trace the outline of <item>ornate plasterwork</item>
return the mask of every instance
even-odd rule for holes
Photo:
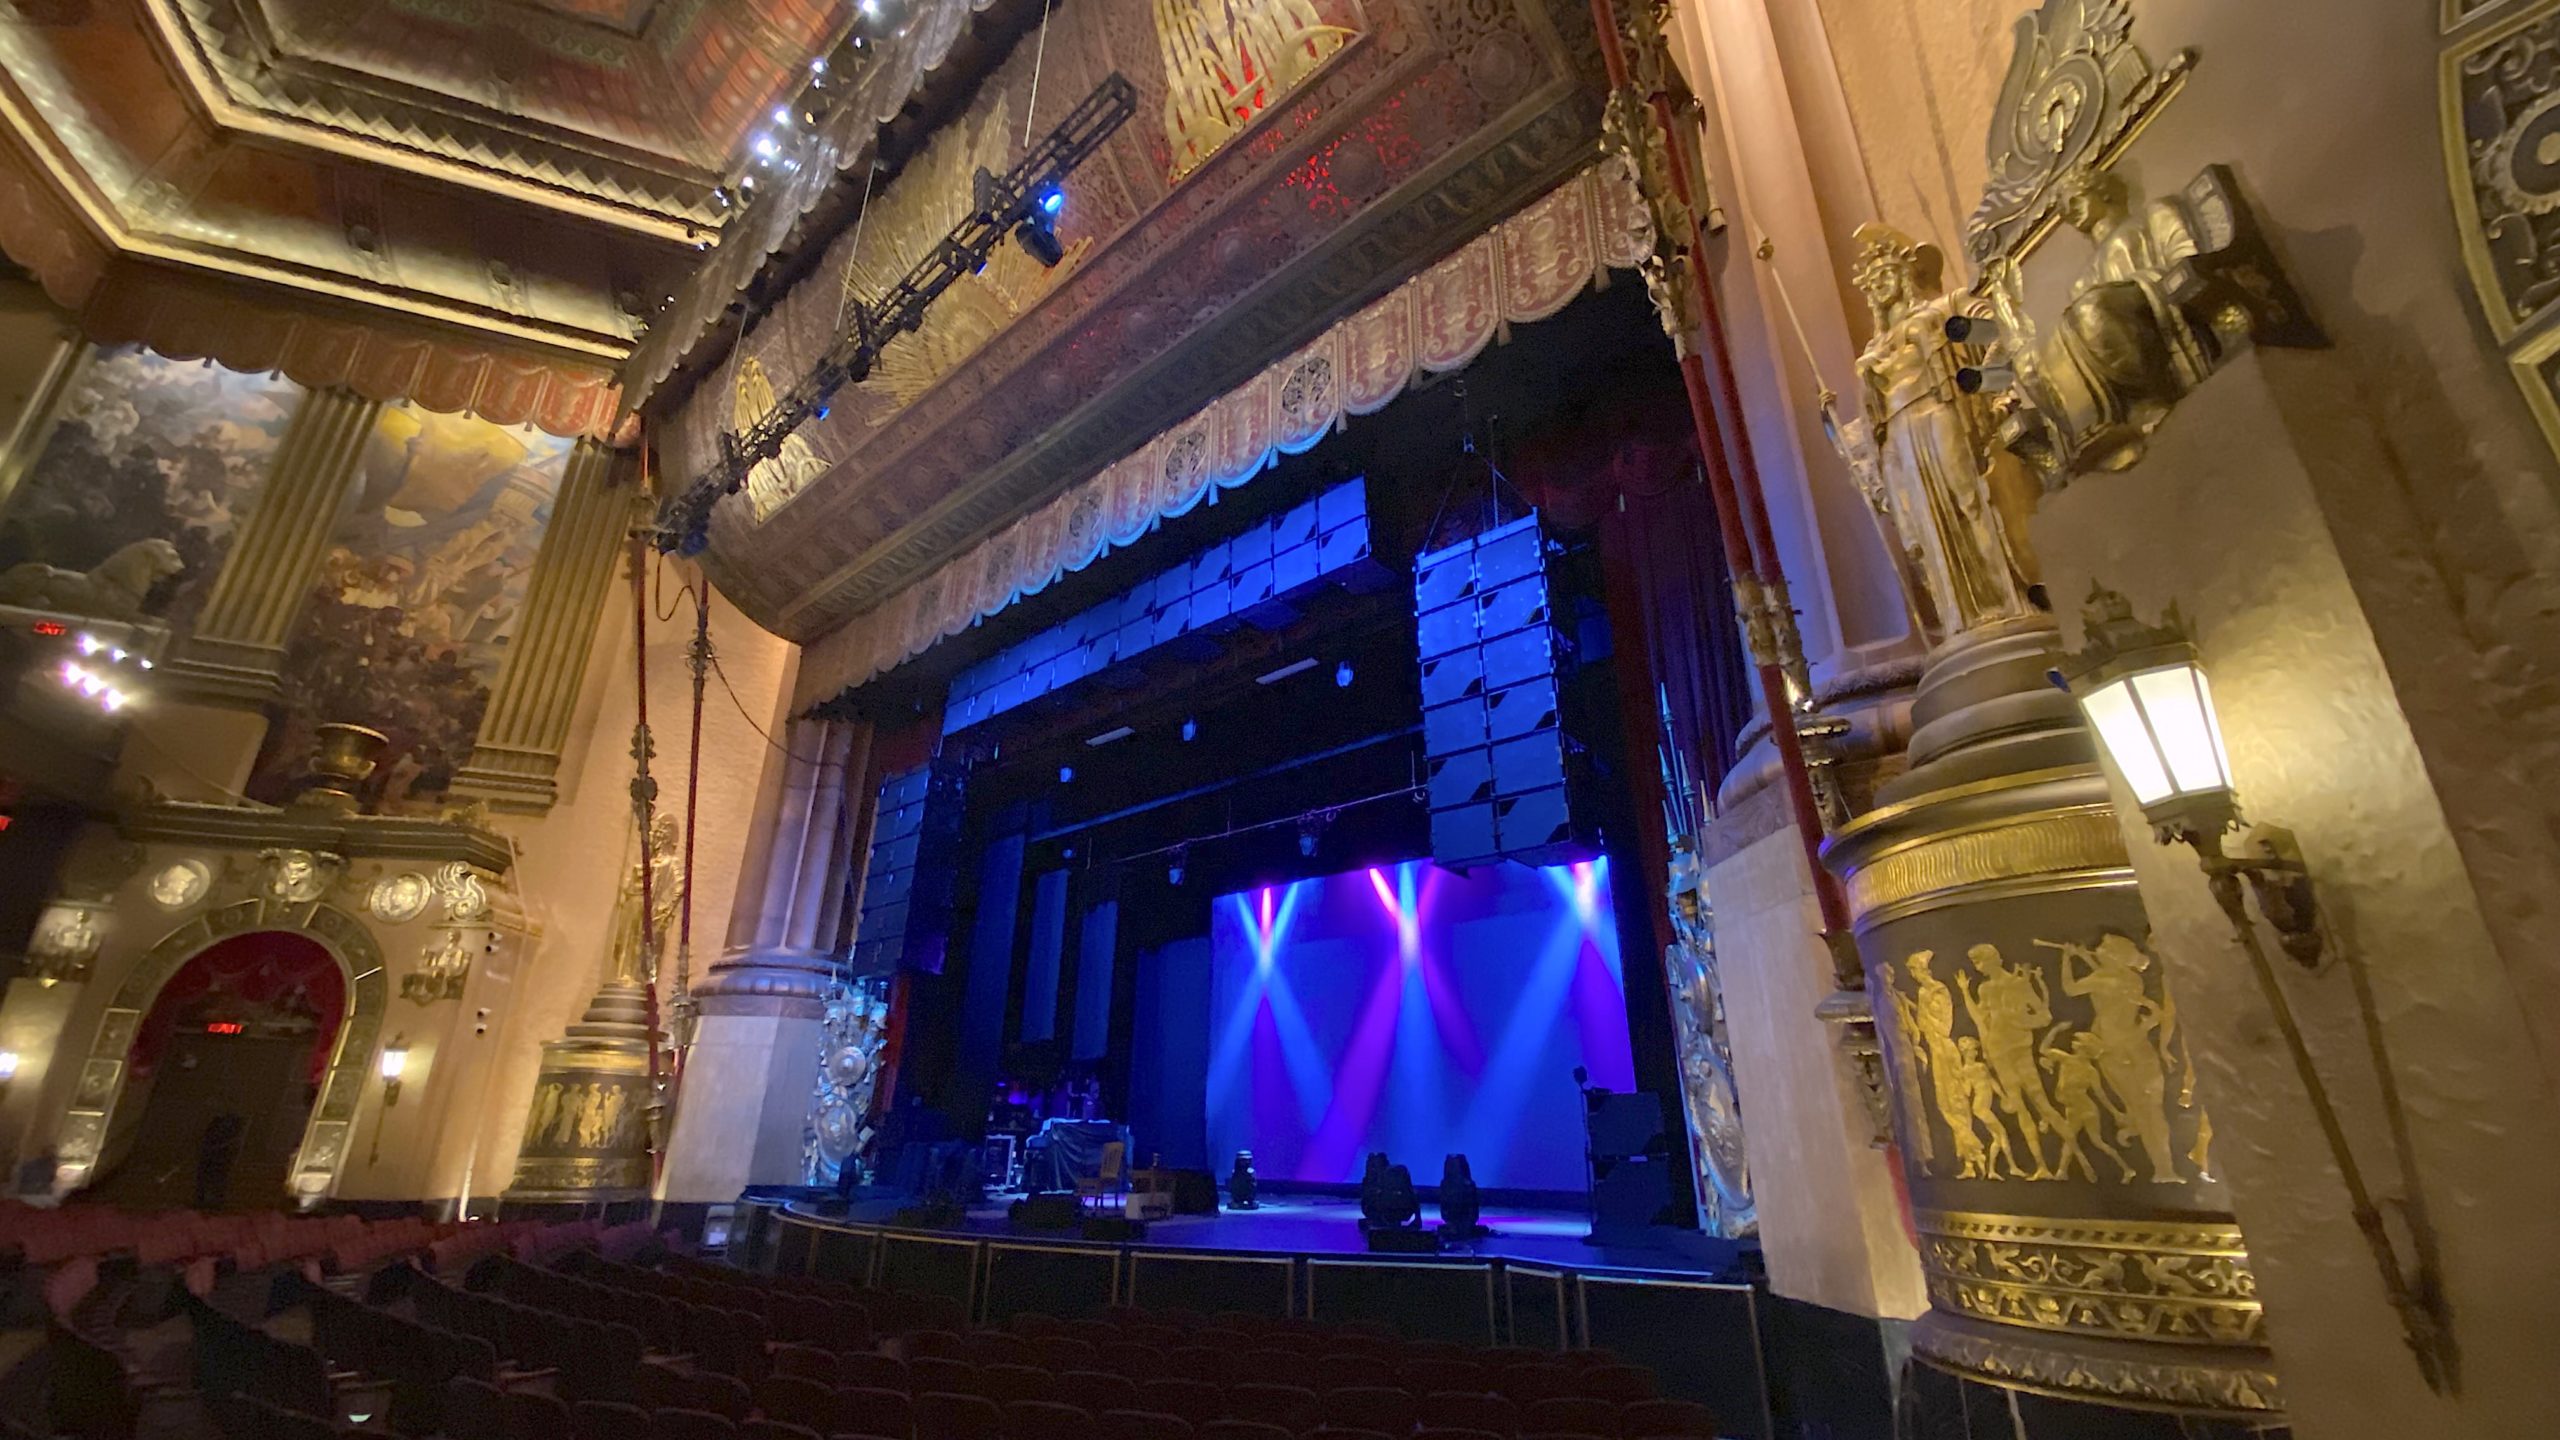
[[[2447,12],[2447,27],[2469,25],[2449,42],[2441,63],[2442,129],[2453,208],[2469,271],[2483,314],[2550,445],[2560,451],[2560,322],[2560,0],[2533,0],[2529,3],[2471,4],[2459,14]],[[2493,10],[2505,18],[2475,26]]]
[[[791,522],[754,528],[743,504],[714,511],[708,568],[750,616],[804,643],[910,584],[1127,453],[1131,437],[1156,433],[1232,389],[1588,164],[1597,133],[1597,41],[1582,10],[1424,0],[1381,0],[1360,7],[1367,27],[1298,89],[1176,185],[1166,179],[1172,155],[1154,126],[1127,125],[1068,180],[1061,239],[1094,238],[1094,249],[1073,275],[914,401],[880,419],[881,402],[840,391],[831,416],[804,429],[814,450],[843,457],[790,504]],[[1162,103],[1164,79],[1149,3],[1099,0],[1055,12],[1039,94],[1050,115],[1117,70],[1138,88],[1141,116]],[[809,368],[837,321],[849,233],[750,328],[745,345],[776,378]],[[731,405],[726,362],[712,365],[660,428],[662,473],[690,479],[716,459]],[[979,88],[975,109],[1029,97],[1031,58],[1022,46]],[[637,380],[668,357],[654,350],[628,372]]]

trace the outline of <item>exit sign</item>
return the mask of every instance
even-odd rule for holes
[[[206,1033],[220,1035],[236,1035],[244,1032],[245,1027],[242,1022],[209,1022],[205,1027]]]

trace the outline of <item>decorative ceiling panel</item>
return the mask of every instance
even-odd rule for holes
[[[1002,306],[937,307],[918,340],[932,362],[909,376],[887,363],[798,436],[805,455],[762,525],[742,498],[715,510],[709,563],[722,588],[762,623],[803,642],[823,635],[1300,345],[1587,163],[1598,131],[1600,79],[1586,11],[1515,0],[1088,0],[1055,11],[1044,47],[1018,46],[934,144],[981,145],[994,121],[1004,164],[1023,152],[1024,112],[1037,133],[1116,69],[1139,88],[1139,115],[1069,179],[1059,235],[1078,256],[1032,293],[1008,285]],[[664,404],[661,470],[673,481],[703,473],[718,456],[718,435],[759,404],[754,371],[776,387],[803,373],[839,323],[845,275],[869,271],[880,238],[853,224],[688,395]],[[969,167],[917,162],[875,199],[874,218],[933,209],[902,188],[948,186]],[[1200,95],[1247,96],[1252,75],[1267,82],[1225,125],[1202,111]],[[1248,48],[1277,40],[1292,63],[1252,63]],[[1225,41],[1194,24],[1213,10],[1236,27]]]

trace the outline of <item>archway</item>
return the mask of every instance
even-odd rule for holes
[[[305,935],[272,930],[235,935],[195,953],[169,977],[145,1014],[128,1051],[126,1088],[117,1123],[104,1139],[93,1188],[101,1197],[140,1209],[185,1206],[204,1211],[269,1208],[282,1196],[348,1012],[346,979],[330,950]]]
[[[123,1106],[129,1059],[145,1018],[171,979],[192,959],[226,938],[284,931],[320,944],[334,961],[344,984],[344,1018],[327,1050],[328,1065],[291,1171],[290,1189],[295,1198],[309,1204],[326,1195],[336,1182],[386,1011],[389,994],[379,947],[362,921],[328,904],[252,899],[210,909],[163,936],[128,974],[103,1012],[57,1138],[57,1185],[78,1186],[93,1176]]]

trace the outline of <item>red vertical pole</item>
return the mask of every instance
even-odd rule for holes
[[[1699,344],[1683,344],[1680,369],[1730,572],[1766,593],[1783,593],[1785,582],[1730,361],[1730,352],[1717,291],[1705,265],[1704,234],[1696,218],[1695,191],[1675,127],[1679,120],[1668,96],[1658,90],[1643,97],[1668,144],[1671,195],[1686,220],[1687,235],[1667,237],[1678,249],[1701,316]],[[1819,858],[1824,828],[1792,716],[1791,696],[1778,656],[1755,643],[1753,658],[1790,808],[1805,853],[1825,933],[1845,936],[1849,921],[1839,885]],[[1611,89],[1629,91],[1634,84],[1611,0],[1589,0]],[[1706,354],[1716,359],[1711,373]]]

